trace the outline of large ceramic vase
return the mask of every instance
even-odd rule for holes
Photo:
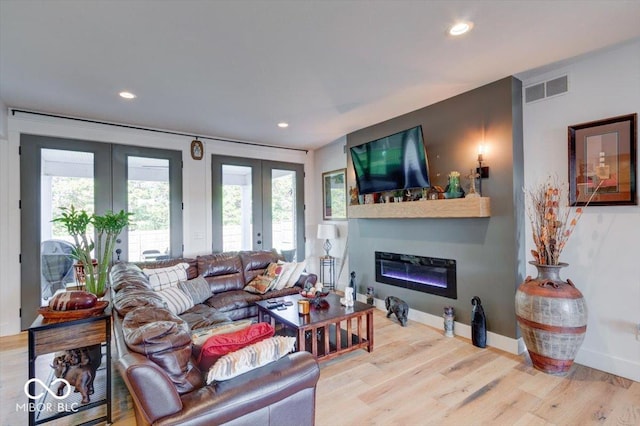
[[[561,268],[567,266],[566,262],[558,265],[541,265],[534,262],[529,262],[538,268],[538,276],[534,278],[528,277],[517,289],[515,301],[516,316],[525,343],[534,367],[546,373],[560,375],[566,374],[572,365],[577,352],[583,342],[587,324],[587,308],[585,300],[582,294],[573,284],[570,280],[564,281],[560,279],[559,272]]]

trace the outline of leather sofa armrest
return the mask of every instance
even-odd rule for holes
[[[298,352],[287,355],[279,360],[226,381],[211,384],[182,396],[183,411],[159,420],[155,425],[197,424],[202,425],[223,424],[240,418],[263,408],[280,404],[290,396],[309,390],[309,404],[303,404],[305,409],[311,412],[296,413],[299,418],[315,419],[315,389],[320,373],[319,364],[309,352]],[[281,407],[290,411],[302,409],[297,405]]]
[[[173,383],[169,377],[161,368],[141,354],[128,352],[117,361],[117,368],[126,384],[138,410],[137,414],[143,418],[146,424],[151,424],[160,418],[180,412],[183,407],[181,399]]]
[[[303,288],[305,288],[307,283],[310,286],[314,286],[317,282],[318,278],[316,274],[303,272],[300,276],[297,281],[295,285],[296,286]]]

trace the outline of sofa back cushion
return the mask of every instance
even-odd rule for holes
[[[234,290],[241,290],[245,284],[245,280],[241,260],[239,256],[235,253],[224,253],[220,254],[214,254],[197,257],[198,272],[209,284],[212,293],[217,293]]]
[[[164,268],[176,265],[182,263],[188,263],[187,274],[187,279],[192,279],[198,277],[198,270],[197,259],[193,258],[175,258],[173,259],[169,259],[146,262],[136,262],[135,264],[141,269],[147,269]]]
[[[254,279],[257,275],[264,275],[265,271],[269,265],[269,264],[278,262],[278,254],[273,251],[246,251],[244,252],[240,252],[240,257],[242,261],[242,265],[244,270],[244,276],[245,282],[243,283],[243,287]]]

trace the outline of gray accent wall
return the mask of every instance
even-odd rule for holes
[[[356,272],[357,293],[365,293],[368,286],[374,286],[376,297],[380,299],[393,295],[407,301],[410,308],[442,317],[444,306],[454,306],[457,321],[470,325],[471,300],[474,295],[481,298],[487,317],[488,331],[512,338],[517,337],[514,303],[515,290],[523,279],[525,267],[524,244],[525,214],[522,199],[523,171],[521,81],[511,76],[443,101],[346,135],[348,148],[422,124],[432,184],[446,186],[448,173],[455,169],[465,176],[477,165],[477,148],[482,143],[486,146],[485,165],[490,166],[490,177],[483,180],[483,195],[491,198],[491,218],[441,219],[349,219],[349,249],[350,269]],[[457,263],[458,300],[426,294],[375,282],[374,251],[379,251],[455,259]],[[347,148],[348,186],[356,186],[353,165]],[[466,189],[469,179],[461,178]]]

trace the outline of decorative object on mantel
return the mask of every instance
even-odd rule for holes
[[[130,218],[132,214],[121,210],[118,214],[108,210],[104,215],[89,214],[83,210],[76,210],[72,204],[70,208],[63,207],[61,216],[54,218],[53,222],[61,223],[66,229],[68,233],[74,240],[74,248],[73,257],[84,264],[85,284],[86,291],[94,294],[100,299],[106,292],[108,274],[117,237],[124,228],[130,224]],[[97,236],[95,243],[88,235],[87,228],[91,223]],[[95,258],[98,268],[94,268],[92,253],[95,247]]]
[[[480,194],[476,192],[476,187],[475,183],[477,178],[479,178],[479,173],[475,172],[472,169],[470,173],[467,177],[470,181],[469,193],[467,194],[466,194],[465,198],[475,198],[480,197]]]
[[[587,325],[587,306],[584,297],[570,280],[564,281],[559,278],[559,269],[569,265],[560,262],[560,255],[582,214],[582,208],[577,208],[572,217],[565,186],[559,185],[556,179],[550,179],[545,183],[525,192],[528,203],[527,210],[531,225],[536,249],[531,251],[535,261],[528,262],[537,268],[538,276],[534,279],[529,276],[518,288],[515,298],[516,317],[534,367],[546,373],[563,375],[568,372],[583,341]]]
[[[446,306],[444,309],[443,320],[444,318],[444,335],[447,337],[454,337],[454,308],[451,306]]]
[[[389,318],[391,314],[395,314],[401,325],[404,327],[407,325],[407,321],[409,309],[408,304],[404,301],[394,296],[390,296],[385,299],[385,306],[387,310],[387,314],[386,317]]]
[[[350,187],[349,191],[350,197],[350,205],[355,205],[362,204],[359,202],[359,198],[358,191],[357,187]]]
[[[487,333],[486,328],[486,317],[479,297],[474,296],[471,301],[472,305],[473,305],[471,318],[472,340],[473,345],[481,348],[485,348],[486,346]]]
[[[445,191],[445,197],[449,199],[454,198],[461,198],[464,196],[464,192],[460,184],[460,173],[456,171],[451,171],[448,177],[448,183],[447,187]]]

